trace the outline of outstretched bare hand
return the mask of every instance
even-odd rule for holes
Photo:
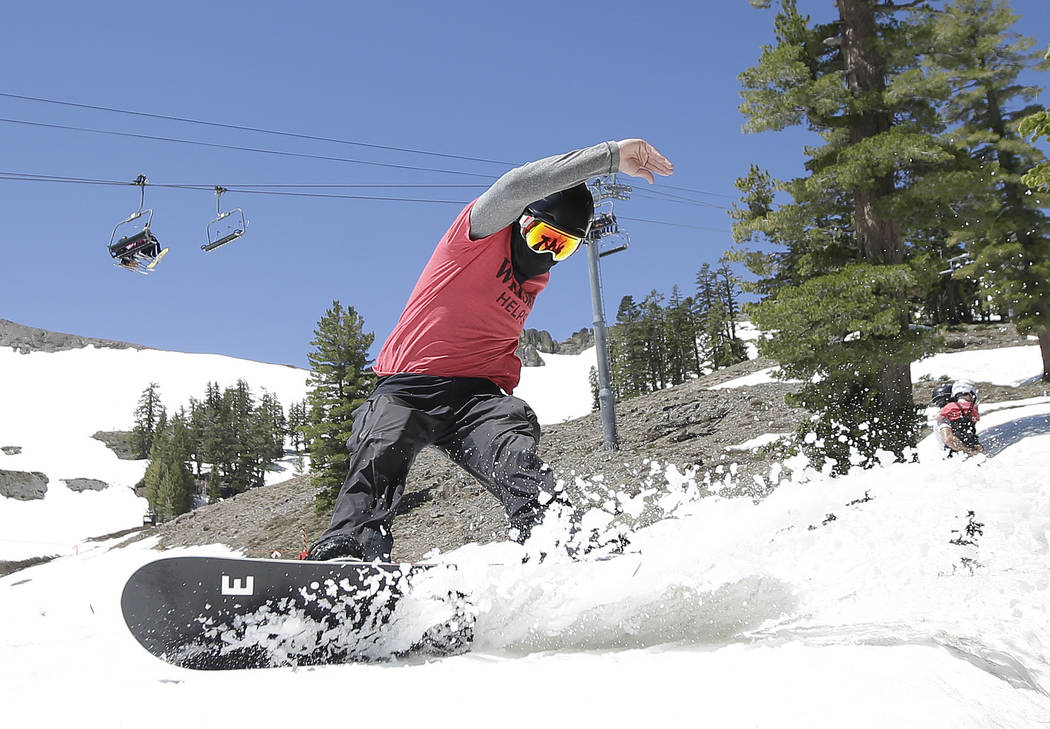
[[[654,183],[654,173],[664,176],[672,174],[674,169],[673,164],[651,145],[643,139],[626,139],[618,142],[620,158],[619,171],[630,175],[645,178],[650,184]]]

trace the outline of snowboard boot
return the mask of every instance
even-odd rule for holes
[[[352,538],[339,534],[334,534],[320,540],[308,549],[302,559],[313,561],[344,560],[365,561],[361,548]]]

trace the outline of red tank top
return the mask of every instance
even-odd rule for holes
[[[440,241],[415,286],[396,326],[380,351],[374,370],[379,375],[417,373],[448,377],[472,377],[489,379],[509,394],[519,383],[521,363],[515,353],[524,324],[536,297],[547,285],[549,272],[520,284],[514,279],[511,261],[511,230],[509,226],[485,238],[474,240],[469,239],[469,218],[473,201],[460,214]]]

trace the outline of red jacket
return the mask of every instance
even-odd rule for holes
[[[978,422],[979,418],[979,414],[978,409],[975,403],[963,401],[964,402],[950,402],[941,409],[939,416],[953,423],[962,419],[965,419],[972,423]]]

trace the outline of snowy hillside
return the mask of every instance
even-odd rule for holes
[[[632,553],[608,562],[514,565],[517,547],[503,543],[464,547],[438,557],[459,567],[447,587],[469,594],[478,611],[476,643],[471,654],[431,662],[216,673],[193,672],[168,666],[142,651],[123,626],[118,603],[123,583],[138,566],[157,557],[147,542],[82,543],[59,559],[0,578],[0,678],[5,716],[32,716],[35,725],[93,727],[217,725],[278,726],[326,718],[465,726],[638,726],[642,725],[803,728],[1032,729],[1050,724],[1050,482],[1044,471],[1050,444],[1050,396],[1019,401],[983,402],[979,432],[992,457],[944,460],[930,439],[919,446],[920,460],[826,479],[804,461],[793,459],[769,475],[781,484],[765,501],[698,495],[704,481],[718,495],[725,480],[655,462],[641,496],[620,503],[633,510],[644,497],[669,517],[631,535]],[[200,355],[83,350],[37,358],[0,351],[4,401],[39,414],[16,424],[3,417],[0,445],[22,445],[22,454],[0,457],[5,468],[43,470],[55,478],[92,477],[119,480],[139,477],[91,444],[92,431],[126,427],[138,393],[152,380],[161,381],[168,406],[183,402],[213,379],[227,385],[240,376],[288,401],[301,398],[305,372]],[[71,516],[69,522],[33,521],[31,502],[0,501],[0,538],[70,542],[75,524],[104,524],[124,487],[94,493],[55,492]],[[914,378],[947,376],[1008,385],[1032,381],[1040,369],[1035,346],[937,355],[912,366]],[[521,392],[548,423],[590,409],[589,399],[569,397],[594,360],[592,349],[577,357],[546,357],[547,367],[526,370]],[[228,548],[216,545],[170,550],[170,554],[227,554]],[[142,507],[132,502],[126,517],[136,523]],[[136,376],[118,396],[123,371]],[[509,686],[526,695],[508,700]]]
[[[1050,482],[1045,477],[1045,455],[1050,449],[1050,398],[990,414],[986,423],[1009,445],[993,459],[938,461],[890,466],[829,481],[784,482],[771,497],[757,504],[748,499],[696,498],[696,477],[654,464],[653,473],[672,485],[659,499],[671,517],[633,535],[634,553],[609,562],[492,567],[508,560],[508,546],[467,547],[441,557],[460,566],[449,587],[470,593],[479,610],[475,650],[467,655],[425,663],[210,673],[173,668],[143,652],[122,626],[118,598],[124,581],[136,567],[156,557],[145,544],[96,544],[71,556],[0,578],[0,677],[7,716],[32,716],[36,725],[112,728],[137,726],[180,727],[199,722],[253,726],[295,725],[324,716],[353,717],[355,722],[489,727],[498,715],[500,726],[618,726],[710,724],[725,729],[749,727],[804,728],[1035,729],[1050,719]],[[173,550],[166,554],[224,554],[228,550],[216,546]],[[528,687],[518,702],[508,713],[507,687]]]
[[[49,478],[45,498],[23,501],[0,497],[0,560],[17,560],[41,554],[70,553],[81,539],[141,525],[147,505],[144,499],[136,498],[131,489],[143,477],[147,462],[122,460],[92,435],[99,431],[132,429],[138,398],[151,382],[159,382],[161,399],[170,413],[188,404],[191,397],[201,398],[208,382],[216,382],[223,388],[234,385],[238,379],[245,379],[258,397],[264,389],[276,395],[284,407],[305,398],[307,370],[242,360],[217,355],[189,354],[148,349],[115,349],[90,347],[61,351],[22,353],[0,346],[0,446],[11,450],[0,452],[0,470],[43,473]],[[72,492],[62,480],[91,479],[110,485],[101,491]],[[288,463],[270,475],[270,480],[282,480],[292,476]]]

